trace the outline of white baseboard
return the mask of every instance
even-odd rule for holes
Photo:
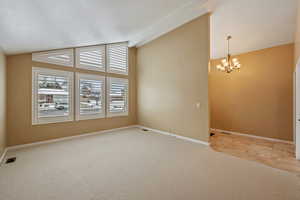
[[[208,144],[210,143],[199,140],[183,136],[178,135],[173,133],[171,133],[164,131],[159,130],[150,128],[143,126],[138,125],[137,127],[142,128],[140,129],[145,129],[158,133],[165,135],[171,136],[184,140],[196,143],[201,144],[208,146],[210,145]]]
[[[291,144],[295,144],[291,141],[283,140],[280,139],[270,138],[259,136],[252,135],[243,133],[236,132],[223,130],[219,129],[215,129],[211,128],[212,131],[221,132],[227,133],[229,134],[242,136],[254,138],[266,140],[276,142],[281,142]]]
[[[9,149],[5,148],[0,158],[0,166],[4,160],[6,154],[8,150]]]
[[[10,146],[6,148],[0,159],[0,164],[7,151],[20,149],[23,148],[39,145],[53,143],[62,141],[67,140],[89,136],[94,135],[112,132],[116,131],[121,130],[132,128],[142,128],[150,130],[154,132],[166,135],[171,136],[188,141],[205,145],[209,145],[209,143],[207,142],[186,137],[163,131],[142,126],[138,125],[133,125],[129,126],[111,129],[95,132],[77,135],[75,136],[61,137],[63,138],[54,139],[43,141],[25,144],[19,145]]]
[[[123,127],[111,129],[100,131],[89,133],[72,136],[64,137],[56,139],[52,139],[44,141],[36,142],[27,144],[17,145],[11,146],[6,148],[7,151],[14,150],[27,147],[34,146],[38,145],[45,144],[53,143],[66,140],[70,140],[72,139],[84,137],[94,135],[100,134],[107,133],[120,130],[131,128],[138,127],[138,125],[133,125],[129,126]]]

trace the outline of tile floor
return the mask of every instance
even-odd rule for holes
[[[215,135],[210,137],[210,145],[212,149],[219,152],[223,152],[227,154],[248,160],[254,161],[276,168],[300,174],[300,161],[295,159],[295,146],[296,145],[282,142],[275,142],[266,140],[235,135],[222,133],[214,131]]]

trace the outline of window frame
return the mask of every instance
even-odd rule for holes
[[[75,117],[76,121],[86,120],[93,119],[105,118],[106,116],[106,98],[105,100],[106,94],[106,85],[105,76],[93,74],[82,73],[76,72],[76,81],[75,85],[76,89],[76,94],[75,103],[76,101]],[[103,83],[101,91],[103,95],[101,97],[102,107],[102,111],[101,113],[97,113],[85,114],[84,115],[80,114],[80,79],[93,80],[102,81]]]
[[[81,47],[75,48],[75,67],[80,69],[84,69],[93,71],[106,72],[107,58],[106,53],[107,55],[106,49],[106,45],[96,45],[98,46],[93,46]],[[98,68],[83,64],[80,64],[80,53],[83,51],[89,51],[98,50],[99,48],[103,48],[104,52],[104,57],[103,55],[104,62],[104,66],[102,68]]]
[[[128,42],[124,42],[120,43],[116,43],[108,44],[106,46],[106,72],[108,73],[124,75],[129,75],[129,51]],[[126,72],[123,72],[116,70],[110,68],[110,64],[109,51],[110,46],[116,46],[118,45],[122,45],[126,47]]]
[[[67,71],[63,70],[53,70],[55,69],[37,67],[33,66],[32,69],[32,121],[32,125],[47,124],[52,123],[56,123],[72,121],[74,120],[74,72]],[[69,96],[69,112],[67,116],[51,116],[39,117],[38,114],[38,88],[39,90],[38,81],[38,75],[40,74],[54,76],[62,76],[67,78],[69,82],[68,86]]]
[[[108,118],[113,117],[128,116],[129,114],[129,79],[127,78],[118,78],[110,76],[107,76],[106,79],[106,113],[106,117]],[[123,83],[126,82],[127,84],[126,105],[125,103],[126,109],[126,111],[124,112],[110,112],[109,107],[110,109],[110,91],[112,80],[116,81],[114,82],[119,82]]]

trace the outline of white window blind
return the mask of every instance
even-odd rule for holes
[[[32,74],[32,123],[35,124],[53,123],[58,122],[69,121],[73,120],[73,72],[64,71],[33,67]]]
[[[107,45],[107,72],[113,73],[122,74],[128,75],[128,47],[127,43],[118,43],[116,44],[111,44]]]
[[[74,65],[74,56],[73,49],[62,49],[64,50],[59,50],[43,52],[35,53],[32,54],[32,60],[35,61],[45,63],[55,64],[60,65],[71,67],[75,66]]]
[[[84,47],[80,48],[76,48],[76,67],[81,68],[92,70],[101,71],[105,71],[105,45],[99,45],[101,46]]]
[[[108,84],[107,89],[107,115],[110,116],[119,116],[128,115],[128,79],[116,78],[108,77],[107,80]]]
[[[77,72],[76,77],[77,78],[76,83],[77,96],[76,101],[76,120],[80,120],[91,119],[101,118],[105,116],[105,77],[103,76],[87,74],[78,73]]]

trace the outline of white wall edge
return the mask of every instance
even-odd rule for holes
[[[28,147],[39,145],[53,143],[68,140],[84,137],[100,134],[112,132],[116,131],[121,130],[132,128],[136,128],[139,126],[137,125],[133,125],[124,127],[117,128],[104,130],[90,133],[85,133],[78,135],[65,137],[54,139],[47,140],[38,142],[31,143],[19,145],[10,146],[6,148],[6,151],[15,150]]]
[[[5,157],[8,150],[9,149],[5,148],[0,158],[0,166],[4,160]]]
[[[214,129],[212,128],[210,129],[211,131],[222,132],[235,135],[243,136],[253,138],[266,140],[276,142],[281,142],[291,144],[295,144],[291,141],[283,140],[280,139],[270,138],[260,136],[252,135],[249,134],[236,132],[224,130],[218,129]]]
[[[296,86],[299,85],[300,69],[300,59],[299,57],[297,64],[295,68],[294,85],[294,110],[293,108],[294,116],[293,120],[294,119],[293,123],[294,127],[294,139],[296,147],[296,159],[299,160],[300,160],[300,135],[299,130],[297,130],[298,117],[299,113],[298,109],[299,105],[297,105],[297,99],[299,99],[300,94],[296,91],[300,89]],[[299,125],[298,126],[299,128]]]
[[[157,133],[169,136],[175,137],[179,139],[185,140],[191,142],[200,144],[204,145],[209,146],[209,144],[210,143],[199,140],[183,136],[178,135],[173,133],[168,132],[159,130],[158,129],[154,129],[147,127],[138,125],[137,127],[140,127],[138,128],[149,130],[154,132]]]

